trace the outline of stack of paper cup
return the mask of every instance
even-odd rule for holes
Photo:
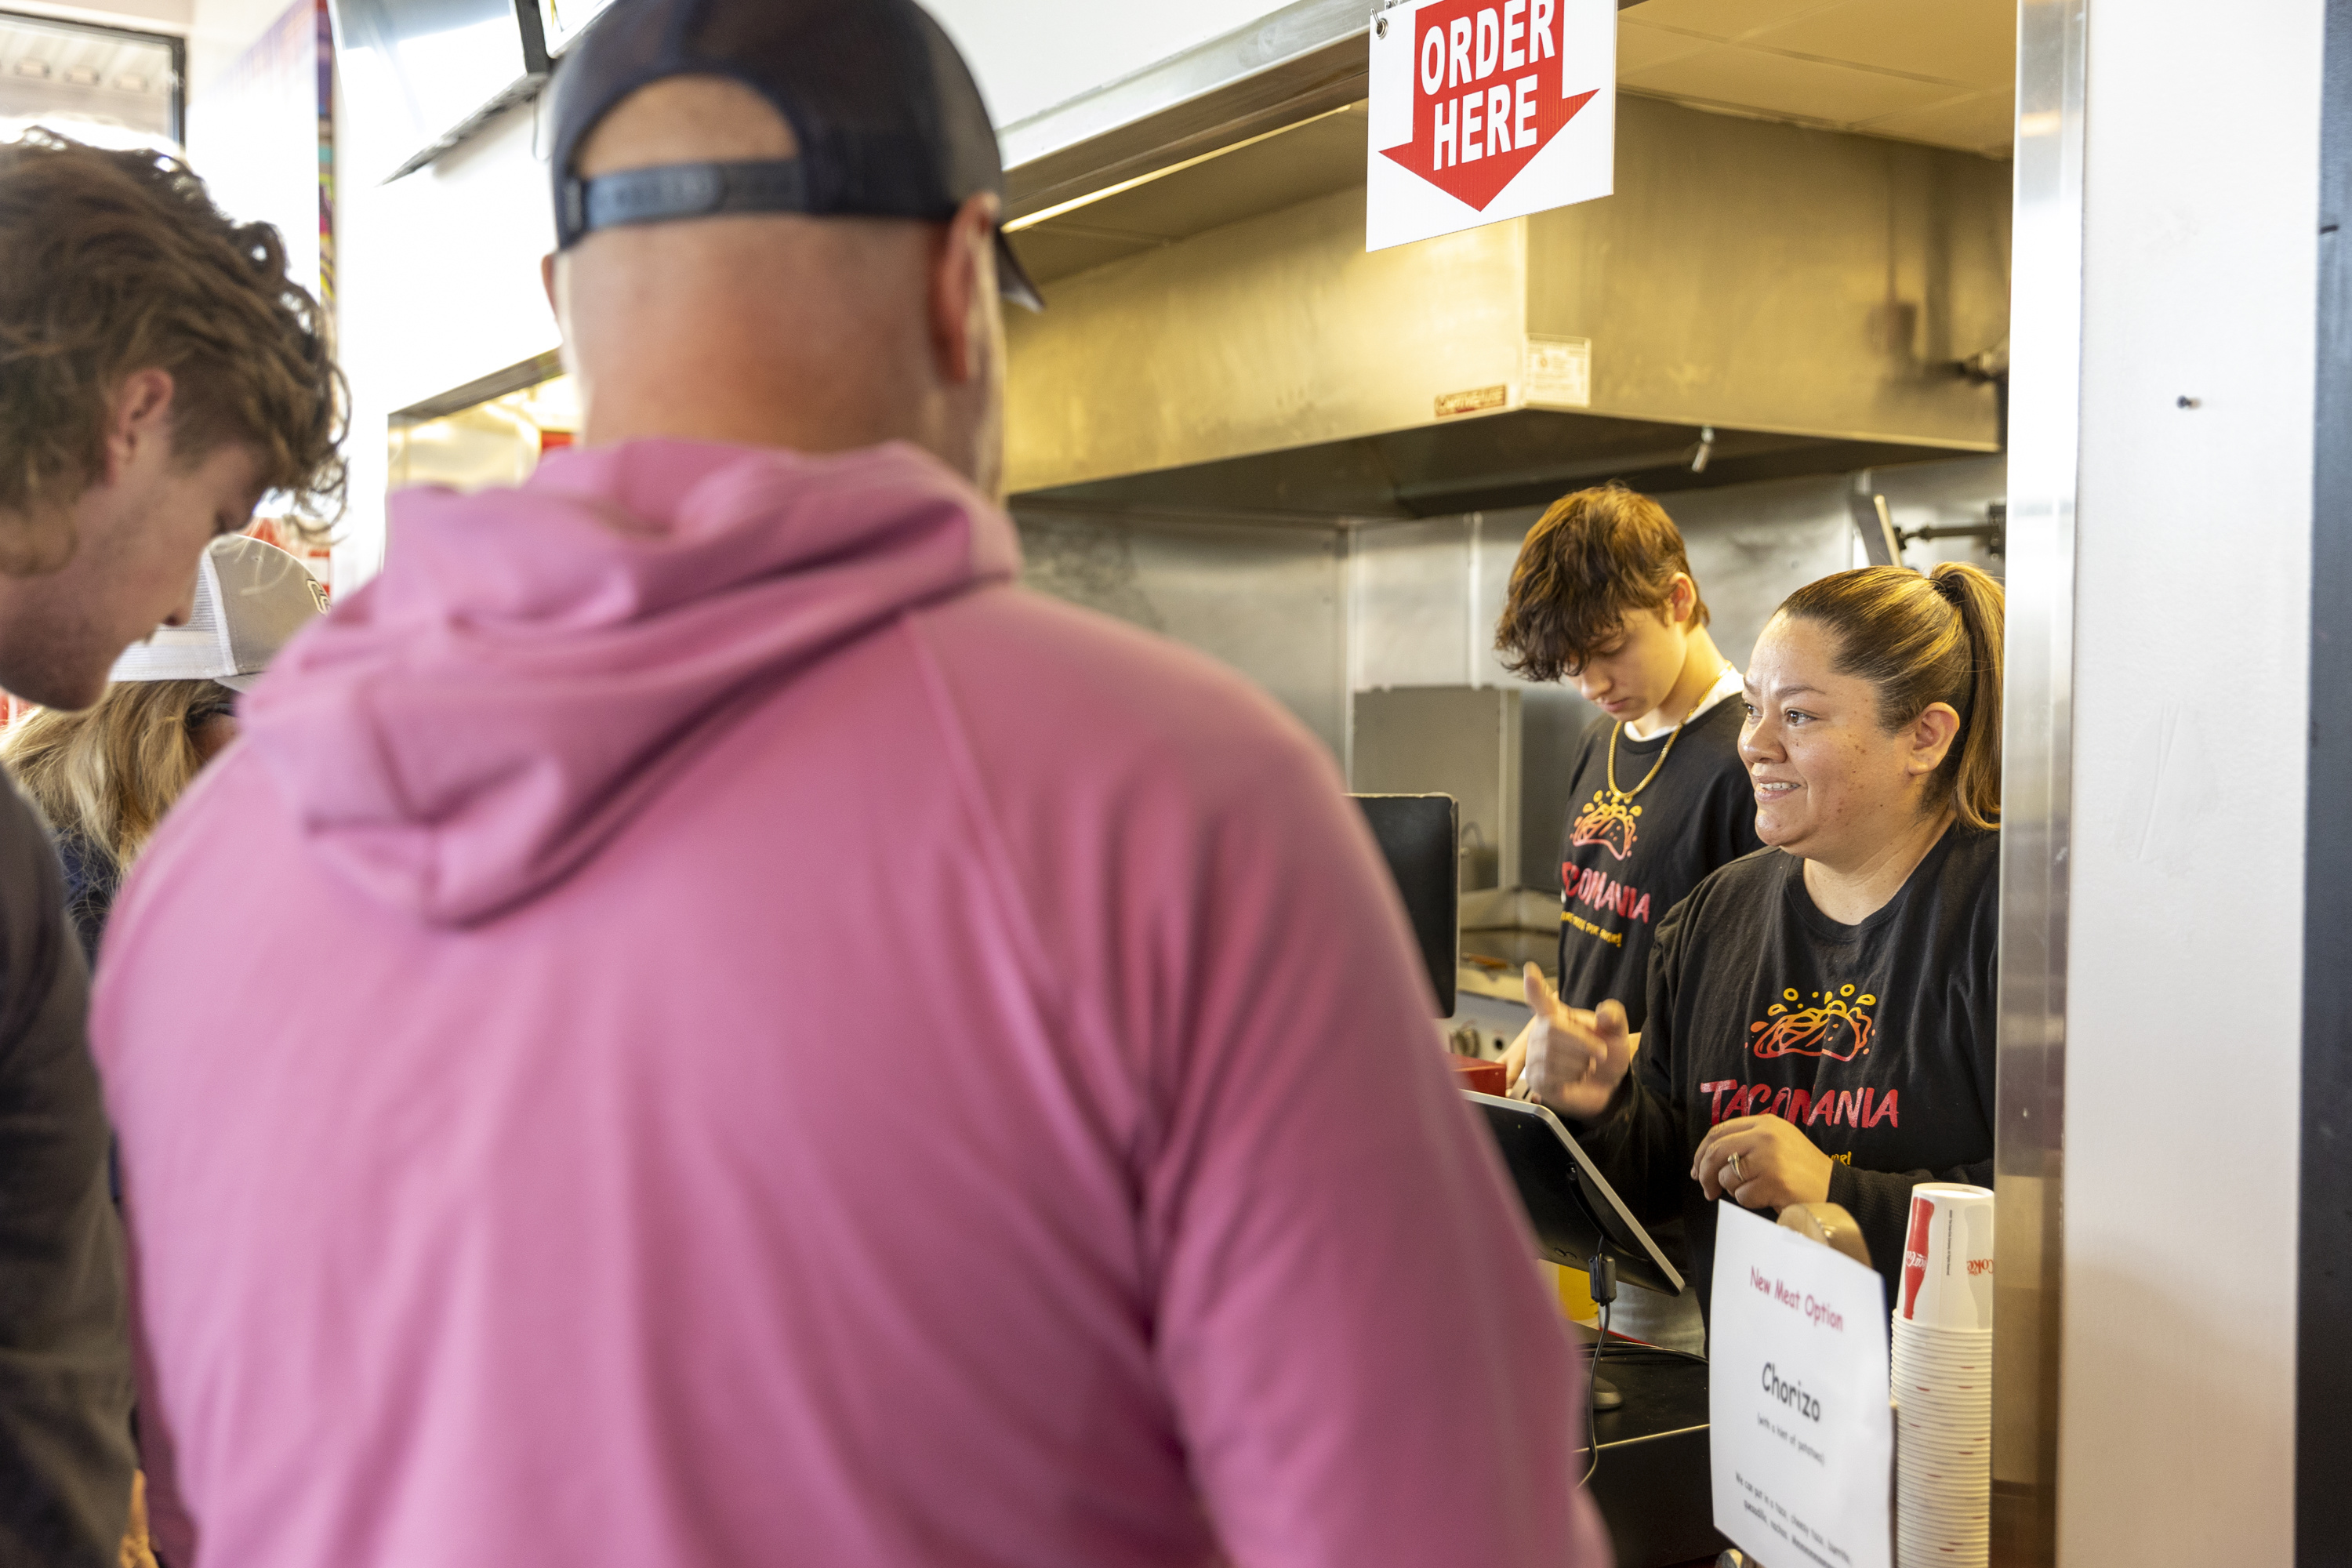
[[[1891,1335],[1892,1373],[1897,1412],[1896,1568],[1984,1568],[1989,1552],[1994,1206],[1990,1190],[1956,1184],[1928,1184],[1914,1188],[1900,1288]]]

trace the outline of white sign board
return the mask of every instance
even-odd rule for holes
[[[1891,1568],[1891,1476],[1893,1425],[1889,1403],[1888,1310],[1878,1273],[1817,1242],[1727,1202],[1719,1204],[1709,1327],[1711,1470],[1715,1526],[1749,1554],[1773,1568]]]
[[[1610,195],[1613,188],[1616,0],[1405,0],[1376,16],[1370,51],[1367,249],[1376,250]]]

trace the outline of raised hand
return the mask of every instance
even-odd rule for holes
[[[1639,1038],[1629,1032],[1622,1005],[1611,999],[1592,1013],[1566,1006],[1536,963],[1528,963],[1522,978],[1532,1017],[1505,1055],[1506,1065],[1516,1079],[1515,1091],[1580,1121],[1596,1118],[1604,1110],[1633,1061]]]

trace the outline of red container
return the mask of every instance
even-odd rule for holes
[[[1505,1068],[1501,1061],[1490,1061],[1454,1055],[1450,1058],[1456,1071],[1460,1086],[1465,1090],[1500,1096],[1507,1094],[1507,1085]]]

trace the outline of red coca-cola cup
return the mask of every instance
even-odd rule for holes
[[[1930,1183],[1913,1188],[1899,1298],[1895,1318],[1939,1329],[1986,1332],[1991,1329],[1994,1253],[1994,1195],[1990,1189],[1957,1184]]]

